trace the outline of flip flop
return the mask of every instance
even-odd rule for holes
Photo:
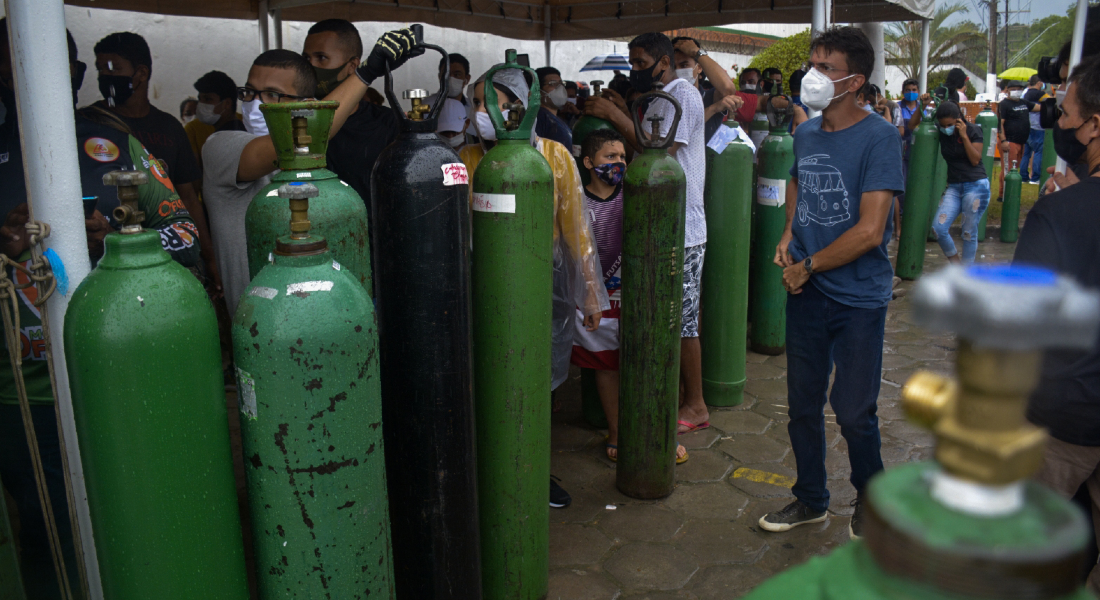
[[[613,462],[617,462],[617,453],[618,447],[614,444],[607,443],[605,446],[605,453],[607,456],[607,458]],[[612,457],[608,452],[607,454],[607,449],[612,449],[616,450],[616,456]]]
[[[678,432],[678,435],[682,435],[693,432],[706,429],[710,427],[709,421],[696,425],[686,421],[682,420],[678,420],[676,424],[684,426],[688,428],[686,431],[682,431]]]
[[[689,460],[689,456],[685,449],[685,454],[681,457],[677,457],[676,459],[676,463],[677,465],[685,463]],[[678,452],[679,448],[683,446],[679,445],[678,444],[677,452]]]

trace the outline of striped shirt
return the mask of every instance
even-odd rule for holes
[[[589,216],[595,239],[605,285],[612,304],[617,307],[620,297],[621,282],[619,275],[622,259],[623,217],[623,187],[621,182],[609,198],[600,198],[586,188],[585,191]]]

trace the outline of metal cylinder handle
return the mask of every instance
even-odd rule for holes
[[[388,60],[385,65],[385,78],[384,89],[386,96],[398,117],[399,121],[404,120],[411,120],[402,109],[401,104],[393,89],[392,73]],[[423,121],[434,121],[438,116],[447,97],[447,72],[446,68],[439,78],[440,89],[437,95],[437,100],[425,117]],[[440,46],[421,43],[413,47],[432,50],[440,53],[446,62],[450,55]],[[422,25],[413,25],[414,32],[418,33],[417,37],[422,38]]]
[[[541,89],[538,83],[539,79],[536,72],[531,68],[521,65],[517,62],[518,56],[516,49],[507,49],[504,63],[489,69],[485,76],[485,102],[486,108],[497,135],[498,140],[529,140],[538,114],[538,108],[541,104]],[[498,71],[511,68],[518,69],[528,73],[533,77],[525,115],[515,130],[506,129],[504,118],[498,106],[498,98],[495,88],[492,84],[494,75]]]
[[[643,148],[667,149],[673,144],[682,115],[682,107],[675,98],[666,92],[654,90],[641,95],[637,97],[631,107],[631,116],[634,124],[637,141]],[[648,137],[644,134],[639,115],[639,110],[646,98],[662,98],[672,103],[675,109],[675,117],[665,137],[657,137],[659,133],[658,119],[654,119],[654,130],[653,137]]]

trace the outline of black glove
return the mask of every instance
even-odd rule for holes
[[[391,70],[395,70],[405,63],[408,59],[423,54],[425,49],[420,46],[423,42],[423,30],[421,25],[414,25],[408,28],[387,32],[379,38],[366,60],[356,69],[356,73],[363,82],[368,85],[386,72],[387,62]]]

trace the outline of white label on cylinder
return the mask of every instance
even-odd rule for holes
[[[333,288],[333,281],[308,281],[306,282],[295,283],[287,285],[286,295],[307,295],[311,292],[329,291]]]
[[[303,178],[312,178],[312,173],[310,172],[297,172],[296,177],[300,179]]]
[[[238,381],[239,405],[240,411],[251,419],[257,419],[257,406],[255,392],[255,382],[251,375],[238,367],[236,370]]]
[[[274,197],[278,195],[278,189],[273,189],[266,194],[267,197]]]
[[[265,298],[270,300],[277,296],[278,293],[276,289],[262,286],[256,286],[249,291],[249,295],[252,296]]]
[[[464,163],[452,163],[441,165],[443,176],[443,182],[444,186],[450,186],[468,184],[469,182],[468,172]]]
[[[580,158],[582,153],[582,145],[573,144],[571,148],[571,154],[576,158]]]
[[[515,213],[515,195],[509,194],[501,194],[475,193],[473,197],[473,210],[483,212]]]
[[[332,264],[333,269],[338,271],[341,270],[341,264],[334,260],[333,259]]]
[[[990,142],[987,152],[987,157],[995,157],[996,150],[998,145],[997,140],[998,128],[994,127],[995,128],[991,128]]]
[[[757,204],[776,207],[785,205],[785,201],[787,180],[781,179],[774,179],[759,177],[757,189]]]

